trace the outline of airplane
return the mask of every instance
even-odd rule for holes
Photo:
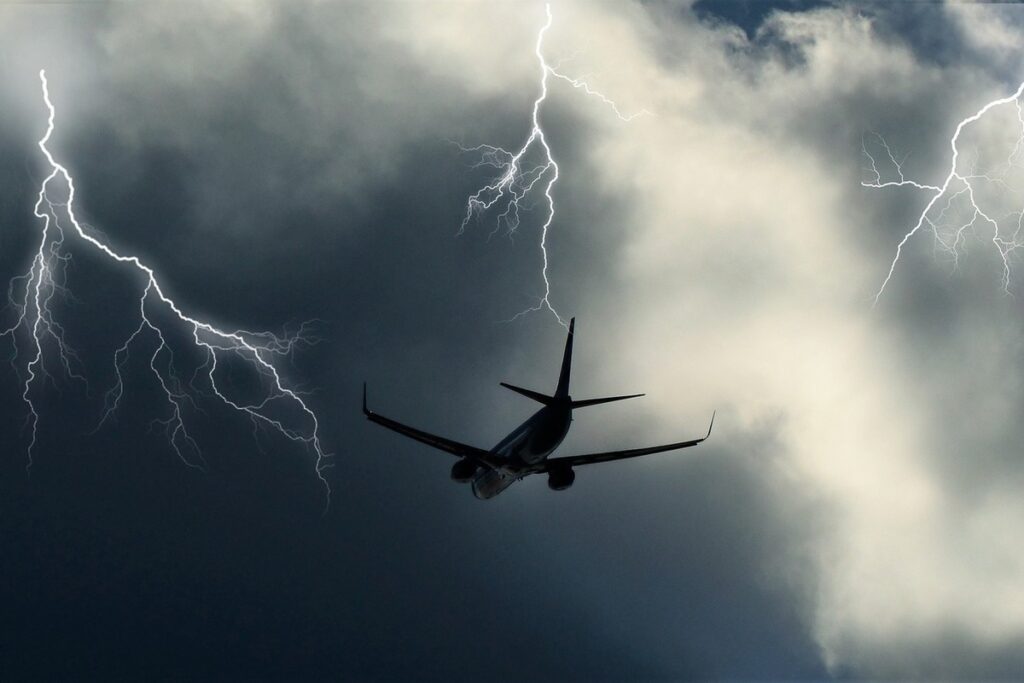
[[[549,489],[559,491],[568,489],[575,480],[574,468],[584,465],[624,459],[696,446],[710,437],[714,419],[713,413],[707,434],[702,438],[658,446],[552,458],[547,457],[562,443],[570,427],[574,409],[643,396],[639,394],[576,400],[569,395],[569,381],[572,357],[575,317],[570,323],[557,385],[553,397],[503,382],[502,386],[540,403],[544,406],[491,449],[485,450],[410,427],[367,409],[366,382],[363,386],[363,412],[370,421],[408,437],[458,457],[451,469],[451,479],[461,483],[471,482],[473,494],[479,499],[489,499],[498,495],[514,483],[532,474],[547,473]]]

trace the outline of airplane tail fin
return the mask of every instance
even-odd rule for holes
[[[632,398],[644,396],[644,394],[636,394],[634,395],[624,395],[620,396],[596,398],[592,399],[576,400],[572,401],[571,405],[573,409],[591,406],[611,402],[624,400]]]
[[[499,383],[504,387],[545,405],[569,403],[572,409],[580,408],[643,396],[645,394],[637,394],[579,400],[569,400],[569,385],[573,346],[575,318],[571,318],[570,322],[558,382],[554,396],[551,396],[503,382]]]
[[[504,387],[545,405],[549,405],[566,402],[568,398],[568,391],[571,366],[575,318],[571,318],[570,324],[555,394],[551,396],[503,382],[499,383]]]
[[[569,383],[571,368],[575,317],[570,322],[568,334],[564,351],[563,358],[555,394],[555,399],[564,399],[568,397],[569,393]]]

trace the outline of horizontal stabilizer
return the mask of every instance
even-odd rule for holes
[[[633,395],[626,395],[620,396],[599,398],[580,400],[574,400],[571,405],[573,409],[591,406],[611,402],[644,396],[644,394],[637,394]]]
[[[553,397],[548,396],[535,391],[519,387],[503,382],[501,382],[500,385],[518,393],[531,399],[539,402],[545,405],[549,405],[554,401]]]

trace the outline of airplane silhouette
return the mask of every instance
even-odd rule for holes
[[[531,474],[548,473],[548,488],[559,491],[569,488],[575,480],[574,467],[629,458],[694,446],[709,438],[714,420],[714,412],[707,433],[703,438],[658,446],[553,458],[547,458],[563,441],[571,425],[573,409],[644,396],[639,394],[579,400],[575,400],[568,394],[572,355],[575,317],[570,324],[557,386],[553,397],[548,395],[502,382],[502,386],[543,404],[542,408],[488,451],[416,429],[383,416],[368,409],[365,382],[363,388],[363,412],[369,420],[403,435],[457,456],[459,460],[451,468],[451,479],[462,483],[471,482],[474,495],[481,499],[493,498],[515,482]]]

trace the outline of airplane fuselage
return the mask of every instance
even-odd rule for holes
[[[549,405],[540,409],[496,445],[490,451],[511,464],[531,464],[541,461],[549,455],[561,444],[569,430],[572,420],[571,398],[563,403]],[[519,478],[513,473],[481,468],[472,479],[472,489],[475,496],[480,499],[489,499],[501,493]]]

